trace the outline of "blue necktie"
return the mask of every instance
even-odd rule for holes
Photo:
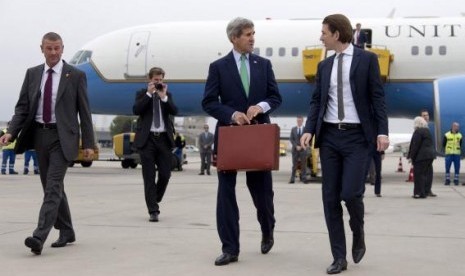
[[[245,54],[243,54],[242,53],[241,58],[240,75],[243,86],[247,96],[248,96],[249,92],[249,80],[248,73],[246,65],[246,59],[247,59]]]

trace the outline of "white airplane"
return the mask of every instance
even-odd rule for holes
[[[207,115],[200,109],[209,63],[229,53],[232,47],[226,36],[227,21],[205,21],[201,22],[173,22],[139,26],[116,31],[99,37],[84,45],[70,62],[87,73],[89,97],[93,114],[131,115],[135,91],[145,86],[147,72],[153,66],[163,67],[167,73],[165,79],[182,116]],[[465,17],[453,18],[427,18],[351,19],[353,24],[360,23],[367,34],[372,49],[388,50],[385,89],[388,117],[412,118],[418,115],[421,109],[428,109],[434,122],[436,137],[442,137],[454,120],[465,126],[465,92],[465,49]],[[256,34],[255,53],[271,60],[284,104],[273,114],[277,116],[292,116],[306,114],[313,88],[310,76],[305,77],[303,62],[306,57],[302,50],[323,47],[319,39],[321,32],[321,19],[305,20],[274,20],[254,21]],[[383,54],[378,54],[381,59]]]

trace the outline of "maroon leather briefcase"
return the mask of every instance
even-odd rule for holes
[[[217,157],[217,169],[221,171],[234,171],[238,170],[245,171],[272,170],[279,170],[279,145],[280,133],[278,124],[251,124],[253,125],[233,126],[227,126],[219,127]]]

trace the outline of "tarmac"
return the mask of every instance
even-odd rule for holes
[[[31,234],[36,225],[43,194],[38,175],[0,175],[0,275],[203,275],[326,275],[326,268],[332,261],[322,206],[320,182],[288,184],[291,165],[290,154],[280,158],[280,170],[273,172],[276,223],[274,248],[267,255],[260,254],[261,235],[252,201],[245,184],[245,173],[239,173],[236,191],[240,211],[241,249],[238,262],[220,267],[214,265],[214,260],[221,252],[221,244],[217,235],[215,214],[217,183],[216,169],[211,175],[199,176],[199,158],[197,153],[189,153],[183,172],[174,171],[161,207],[160,222],[149,222],[144,199],[140,165],[135,169],[122,169],[119,162],[96,161],[90,168],[83,168],[79,165],[69,168],[65,181],[65,185],[76,233],[76,242],[62,248],[51,248],[50,244],[58,238],[58,231],[52,230],[39,257],[24,246],[24,239]],[[367,252],[360,264],[354,264],[350,251],[352,240],[347,213],[344,206],[349,266],[341,275],[465,275],[465,186],[443,186],[444,160],[439,157],[434,163],[435,174],[433,188],[436,198],[412,199],[413,183],[406,182],[410,165],[402,158],[403,173],[398,171],[400,153],[387,154],[383,162],[382,197],[375,197],[372,186],[367,183],[365,197],[365,225]],[[22,173],[22,156],[17,159],[16,170]]]

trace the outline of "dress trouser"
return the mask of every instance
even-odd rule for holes
[[[208,172],[210,172],[211,160],[212,153],[211,150],[205,151],[205,150],[200,152],[201,166],[200,172],[202,173],[206,170]]]
[[[344,200],[350,217],[349,224],[354,235],[359,235],[364,233],[364,211],[363,196],[365,188],[365,182],[368,160],[371,156],[371,148],[367,143],[361,127],[347,130],[340,130],[335,127],[323,126],[321,136],[320,157],[321,161],[323,182],[322,187],[322,193],[325,217],[329,235],[332,254],[334,259],[346,259],[346,244],[341,200]]]
[[[156,213],[160,213],[158,203],[161,202],[167,187],[171,175],[172,159],[172,154],[169,139],[166,133],[163,133],[156,136],[151,133],[146,143],[139,151],[141,160],[145,199],[149,214]],[[155,164],[158,172],[158,179],[155,183],[156,175]]]
[[[306,179],[307,171],[307,161],[308,151],[306,150],[297,151],[295,148],[293,151],[292,149],[292,165],[293,163],[291,175],[291,180],[295,180],[295,178],[298,162],[300,159],[300,179],[303,181],[308,180]]]
[[[39,214],[38,227],[33,231],[33,236],[38,238],[44,242],[53,226],[60,231],[60,235],[68,236],[74,234],[68,201],[64,189],[64,178],[68,167],[69,161],[64,157],[58,135],[57,129],[41,129],[37,128],[35,132],[34,144],[38,159],[40,173],[40,177],[44,192],[44,196],[42,205]]]
[[[240,251],[239,238],[239,211],[236,199],[235,189],[237,172],[226,172],[218,171],[219,184],[217,198],[217,228],[222,245],[222,252],[231,254],[238,255]],[[255,206],[257,210],[257,219],[260,224],[263,237],[267,238],[272,237],[275,224],[273,199],[274,193],[272,187],[272,176],[270,171],[258,171],[254,172],[246,172],[246,178],[247,186],[252,197]]]

